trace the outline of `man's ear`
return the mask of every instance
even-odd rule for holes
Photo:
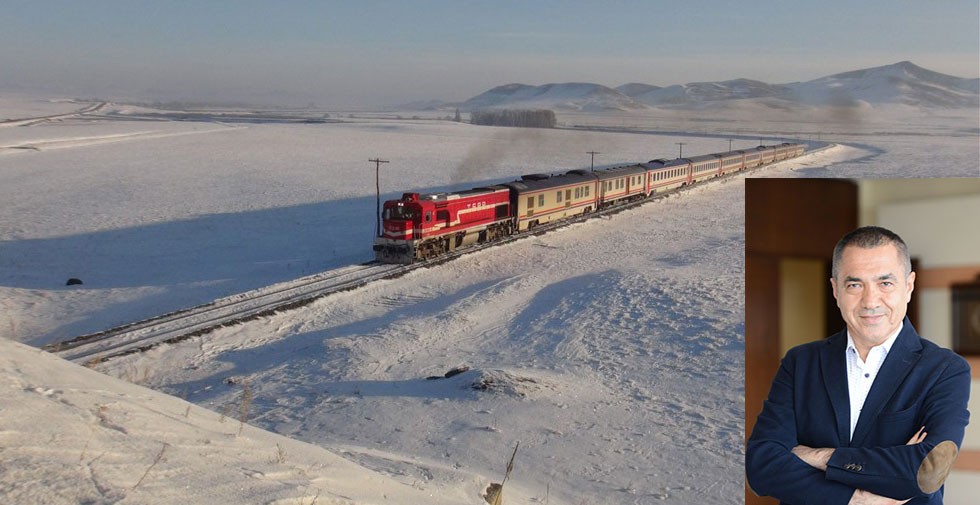
[[[832,287],[832,292],[835,299],[839,299],[838,297],[837,286],[834,278],[830,278],[830,280]]]
[[[907,298],[906,302],[909,302],[911,298],[911,294],[914,290],[915,272],[911,271],[907,279],[907,289],[906,298]]]

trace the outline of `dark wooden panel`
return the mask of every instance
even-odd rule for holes
[[[851,181],[832,179],[746,179],[746,251],[777,255],[823,258],[830,257],[834,246],[841,236],[855,228],[857,223],[857,185]]]
[[[746,438],[751,432],[778,366],[780,345],[779,340],[779,284],[778,280],[779,270],[778,260],[772,257],[747,253],[745,265],[745,306],[746,310],[745,333],[746,354],[745,359],[745,430]],[[757,496],[745,486],[745,505],[762,505],[775,504],[779,501]]]

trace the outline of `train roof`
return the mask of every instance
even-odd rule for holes
[[[489,194],[506,188],[506,186],[499,185],[495,186],[481,187],[455,192],[451,192],[420,194],[419,197],[419,201],[448,201],[473,196],[477,196],[483,194]]]
[[[734,150],[736,151],[731,151],[722,153],[718,153],[717,155],[725,158],[735,156],[742,156],[745,152],[740,150]]]
[[[676,159],[668,161],[662,166],[666,167],[685,166],[689,164],[691,160],[684,158],[676,158]]]
[[[644,164],[641,164],[648,170],[660,168],[667,164],[669,160],[661,158],[659,159],[655,159],[651,160]]]
[[[691,163],[697,163],[705,161],[714,160],[718,159],[718,154],[706,154],[708,155],[703,155],[687,158]]]
[[[589,182],[596,181],[595,175],[583,170],[574,170],[564,174],[553,175],[542,178],[539,177],[545,174],[533,174],[533,177],[523,176],[521,180],[511,182],[502,184],[502,186],[510,187],[520,192],[537,190]]]
[[[632,165],[610,168],[596,171],[595,175],[601,180],[641,174],[645,173],[645,168],[637,163],[636,165]]]

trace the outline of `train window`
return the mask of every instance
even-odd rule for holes
[[[527,207],[529,208],[533,208],[534,206],[534,197],[528,197],[527,200]]]
[[[561,192],[560,190],[556,192],[556,201],[559,203],[563,202],[562,201],[562,190]]]
[[[544,206],[544,196],[545,195],[541,194],[539,195],[538,196],[538,206],[540,207]]]
[[[443,210],[441,211],[437,211],[436,215],[436,219],[439,220],[443,220],[448,221],[449,219],[449,215],[448,211]]]
[[[414,221],[418,219],[418,214],[412,209],[407,208],[403,206],[399,206],[395,207],[391,207],[384,209],[383,216],[383,220],[410,220]]]
[[[584,196],[588,197],[589,195],[589,186],[585,186],[584,189]]]
[[[425,220],[426,222],[430,222],[432,217],[431,215],[431,211],[427,211],[425,214]]]
[[[509,216],[509,209],[507,204],[501,204],[496,206],[495,213],[495,218],[498,219],[505,218]]]
[[[565,194],[565,199],[567,200],[571,200],[571,189],[566,189]]]

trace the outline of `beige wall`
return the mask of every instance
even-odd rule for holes
[[[980,178],[946,178],[942,179],[870,179],[858,181],[859,217],[860,226],[879,224],[877,213],[878,208],[885,204],[929,200],[935,200],[942,197],[961,196],[975,196],[980,194]]]
[[[899,180],[863,181],[859,183],[860,206],[859,219],[862,225],[879,225],[895,231],[907,242],[912,256],[918,258],[920,270],[939,268],[972,267],[980,266],[980,179],[905,179]],[[952,302],[951,289],[944,287],[919,287],[919,331],[921,335],[944,347],[952,348]],[[975,503],[976,491],[980,491],[980,471],[956,469],[947,482],[947,504]],[[969,408],[972,422],[967,428],[962,447],[963,451],[980,451],[980,379],[972,382]]]

